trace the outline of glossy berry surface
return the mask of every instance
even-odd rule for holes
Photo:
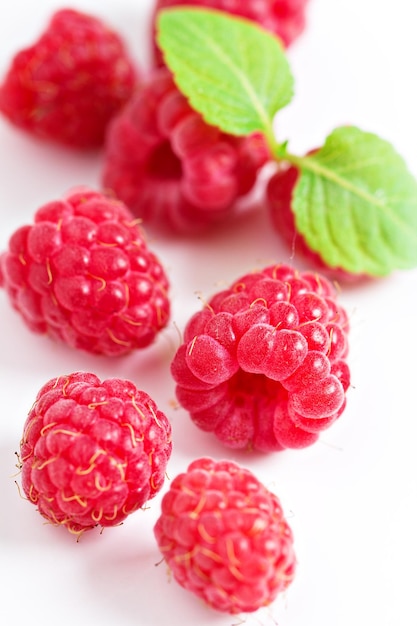
[[[160,10],[181,5],[200,7],[204,9],[214,9],[224,11],[254,21],[280,38],[287,48],[304,31],[306,24],[306,8],[309,0],[187,0],[157,0],[153,18],[154,24],[157,15]],[[154,43],[154,57],[157,64],[163,64],[162,54]]]
[[[317,440],[321,431],[329,427],[344,411],[346,400],[345,395],[350,383],[350,374],[346,359],[348,352],[348,315],[338,302],[334,286],[324,277],[310,272],[299,272],[287,265],[274,265],[241,277],[228,288],[212,296],[202,310],[194,314],[186,325],[182,344],[177,351],[171,365],[171,371],[176,384],[176,395],[181,406],[189,412],[194,423],[205,431],[212,432],[228,447],[269,451],[306,447]]]
[[[318,252],[310,248],[305,238],[297,229],[295,215],[292,209],[292,200],[294,188],[298,181],[300,173],[297,167],[291,166],[277,170],[269,180],[266,187],[266,198],[268,211],[273,228],[291,249],[293,254],[298,254],[303,257],[316,268],[331,278],[343,282],[355,282],[366,278],[365,274],[355,274],[338,267],[330,267]]]
[[[171,427],[169,421],[145,392],[138,390],[132,382],[115,378],[101,381],[92,373],[76,372],[69,375],[51,379],[40,390],[26,420],[20,447],[21,479],[24,494],[37,508],[40,514],[54,525],[62,525],[75,534],[100,526],[116,526],[158,493],[164,483],[166,466],[171,454]]]
[[[108,122],[131,96],[138,79],[138,73],[120,36],[99,19],[72,9],[63,9],[54,13],[45,31],[34,44],[18,52],[12,60],[0,89],[0,110],[13,124],[42,138],[81,149],[95,148],[102,145]]]
[[[102,178],[103,186],[124,202],[135,214],[143,219],[145,224],[176,231],[191,231],[203,229],[223,219],[231,213],[237,200],[248,193],[255,184],[258,172],[269,158],[269,153],[264,140],[257,134],[246,137],[232,137],[205,123],[200,115],[191,108],[185,98],[175,86],[169,71],[164,68],[152,72],[147,81],[110,125],[106,141],[105,158]]]
[[[33,224],[20,227],[10,238],[8,250],[0,257],[0,278],[13,306],[31,330],[48,335],[73,347],[108,356],[118,356],[149,345],[169,320],[170,304],[167,294],[168,281],[161,263],[148,246],[141,231],[129,210],[120,202],[91,190],[85,189],[72,193],[62,200],[53,201],[39,208],[35,214]]]
[[[193,592],[214,609],[230,613],[251,612],[268,605],[292,582],[295,572],[295,558],[292,532],[284,517],[278,498],[263,485],[250,471],[229,460],[217,461],[207,458],[200,458],[191,463],[186,472],[179,474],[171,483],[169,491],[163,497],[161,514],[154,528],[154,532],[159,548],[175,579],[183,587]]]

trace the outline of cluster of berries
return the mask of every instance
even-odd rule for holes
[[[104,148],[104,161],[101,182],[102,189],[112,193],[149,227],[187,233],[206,229],[233,215],[239,200],[253,189],[261,169],[271,157],[263,136],[232,137],[207,124],[197,112],[193,111],[175,85],[163,61],[163,57],[153,36],[153,67],[146,77],[134,61],[120,36],[96,18],[68,9],[56,12],[39,41],[15,56],[0,89],[0,110],[13,124],[42,138],[79,148]],[[279,37],[285,46],[289,46],[304,30],[307,0],[280,0],[242,3],[228,0],[156,0],[151,18],[154,34],[159,10],[178,5],[187,5],[225,11],[256,22]]]
[[[103,192],[80,188],[39,208],[31,225],[22,226],[11,236],[8,249],[0,256],[0,283],[28,327],[78,349],[111,357],[149,346],[170,319],[169,282],[161,262],[149,248],[136,218],[178,231],[195,231],[219,221],[233,210],[238,199],[253,189],[262,166],[270,159],[262,136],[232,137],[205,123],[176,87],[154,41],[154,69],[145,81],[133,63],[121,38],[98,19],[67,8],[56,13],[38,43],[16,55],[0,89],[0,110],[12,123],[44,139],[80,148],[104,148]],[[276,265],[238,278],[229,288],[218,293],[186,325],[183,341],[170,366],[179,402],[202,430],[211,431],[229,447],[274,451],[309,446],[343,413],[350,381],[347,359],[348,318],[331,283],[325,277],[306,272],[302,274],[285,265]],[[117,525],[161,490],[172,447],[170,422],[150,397],[128,380],[112,379],[101,381],[94,374],[77,372],[50,380],[40,390],[26,420],[19,453],[23,491],[47,520],[78,534],[93,527]],[[294,579],[295,563],[292,535],[277,498],[248,471],[230,462],[200,458],[172,481],[154,530],[157,543],[178,582],[201,597],[214,608],[232,613],[251,611],[268,604]],[[182,3],[226,10],[254,20],[279,35],[287,47],[303,30],[306,0],[277,0],[273,2],[190,1],[158,0],[153,19],[161,8]],[[280,175],[288,197],[295,174],[291,170]],[[268,191],[273,207],[277,196],[275,178]]]

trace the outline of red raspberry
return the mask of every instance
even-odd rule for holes
[[[299,176],[299,169],[293,165],[280,169],[271,176],[266,187],[266,196],[269,215],[274,229],[288,245],[293,253],[301,255],[320,271],[335,280],[346,282],[358,281],[367,277],[363,274],[354,274],[343,269],[328,266],[319,254],[311,249],[302,234],[297,231],[294,214],[292,210],[292,194]]]
[[[166,466],[171,454],[171,427],[169,421],[145,392],[138,390],[132,382],[115,378],[101,381],[92,373],[77,372],[49,380],[40,390],[26,420],[20,450],[23,490],[29,501],[36,505],[40,514],[53,524],[62,525],[76,534],[99,526],[116,526],[158,493],[164,482]]]
[[[175,578],[181,586],[193,592],[215,609],[230,613],[251,612],[269,604],[292,583],[295,571],[295,561],[292,532],[285,519],[278,498],[272,493],[249,471],[230,461],[215,461],[203,457],[191,463],[186,472],[178,475],[172,482],[169,490],[162,499],[162,511],[154,529],[158,545]]]
[[[154,72],[147,82],[136,94],[110,125],[106,143],[106,155],[102,182],[137,215],[149,222],[179,231],[195,230],[216,222],[230,213],[236,200],[250,191],[255,183],[259,169],[268,159],[269,154],[264,140],[259,133],[246,137],[232,137],[205,123],[200,115],[191,108],[186,99],[177,89],[168,70],[163,68]]]
[[[109,121],[131,96],[137,81],[137,72],[119,35],[96,18],[71,9],[66,9],[55,12],[46,30],[34,44],[15,55],[0,90],[0,111],[14,124],[42,138],[55,141],[78,148],[92,148],[103,144],[105,130]]]
[[[306,6],[309,0],[244,0],[189,0],[157,0],[153,17],[154,31],[157,12],[163,9],[180,5],[195,6],[207,9],[218,9],[251,20],[278,36],[287,48],[304,30],[306,21]],[[156,44],[154,39],[153,43],[155,63],[159,66],[163,64],[162,55]]]
[[[0,258],[2,281],[12,303],[31,330],[48,335],[73,347],[99,354],[114,356],[124,354],[134,349],[148,346],[168,321],[170,309],[167,293],[168,281],[160,262],[147,246],[142,233],[129,211],[122,203],[91,190],[83,190],[70,194],[66,199],[54,201],[43,206],[35,213],[34,224],[22,226],[11,236],[8,250]]]
[[[176,393],[179,403],[189,411],[194,422],[203,430],[212,432],[226,445],[233,448],[250,448],[265,451],[304,447],[316,442],[320,432],[331,425],[343,412],[345,405],[345,393],[350,383],[349,369],[346,363],[348,320],[346,312],[337,302],[335,289],[324,277],[311,273],[299,273],[289,266],[279,265],[240,277],[229,288],[214,295],[202,310],[192,316],[185,328],[183,344],[179,347],[171,365],[172,375],[177,384]]]

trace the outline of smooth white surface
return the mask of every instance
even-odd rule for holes
[[[166,266],[172,285],[173,314],[170,326],[149,350],[113,361],[75,352],[29,332],[0,291],[0,498],[0,623],[17,626],[33,622],[45,625],[160,626],[170,625],[229,626],[242,623],[252,626],[417,626],[415,595],[417,546],[416,482],[417,460],[415,449],[417,411],[415,394],[417,271],[398,273],[367,286],[344,288],[339,298],[351,314],[350,361],[353,383],[344,415],[312,448],[272,455],[239,454],[228,450],[195,428],[184,411],[173,409],[174,389],[168,366],[179,340],[177,331],[200,306],[197,292],[207,297],[245,272],[271,262],[290,261],[289,253],[270,230],[265,212],[255,209],[219,232],[191,241],[153,235],[150,242]],[[217,614],[169,579],[153,539],[152,527],[158,517],[161,494],[149,503],[149,510],[136,512],[121,527],[86,533],[78,544],[68,532],[45,524],[33,506],[19,497],[15,481],[15,458],[25,418],[39,388],[51,377],[77,370],[91,370],[101,377],[128,377],[150,394],[173,422],[174,450],[168,472],[172,478],[198,456],[228,457],[247,466],[280,497],[294,532],[299,563],[296,579],[287,593],[266,610],[245,617]],[[416,12],[411,0],[311,0],[307,31],[288,52],[296,83],[296,97],[277,120],[278,136],[289,139],[292,150],[301,153],[320,144],[335,126],[348,122],[376,132],[394,144],[417,176],[415,65],[417,57]],[[99,185],[102,158],[81,155],[31,139],[0,118],[0,249],[4,248],[12,231],[27,221],[41,204],[60,196],[76,184]],[[52,0],[13,0],[0,6],[0,70],[3,74],[12,55],[39,35],[52,11],[63,6]],[[148,66],[148,20],[152,2],[143,0],[73,0],[71,6],[100,16],[118,29],[143,67]]]

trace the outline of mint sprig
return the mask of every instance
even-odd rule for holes
[[[337,128],[327,138],[322,148],[312,155],[298,158],[287,154],[287,159],[300,168],[301,174],[293,192],[292,206],[298,231],[303,234],[310,248],[318,253],[330,267],[340,267],[352,273],[364,273],[376,276],[384,276],[394,269],[408,269],[417,265],[417,182],[408,170],[406,164],[390,143],[369,132],[350,126]]]
[[[275,161],[287,161],[300,169],[300,175],[293,192],[292,205],[298,232],[303,235],[311,249],[319,254],[330,267],[341,268],[354,274],[385,275],[396,269],[408,269],[417,266],[417,181],[409,171],[405,162],[389,142],[353,126],[337,128],[327,137],[322,148],[307,156],[298,156],[288,152],[288,142],[278,144],[274,134],[273,123],[277,112],[291,101],[293,94],[293,77],[282,46],[278,39],[254,23],[222,12],[195,8],[177,8],[161,11],[158,20],[157,40],[178,87],[207,122],[227,133],[242,136],[258,131],[264,134]]]

